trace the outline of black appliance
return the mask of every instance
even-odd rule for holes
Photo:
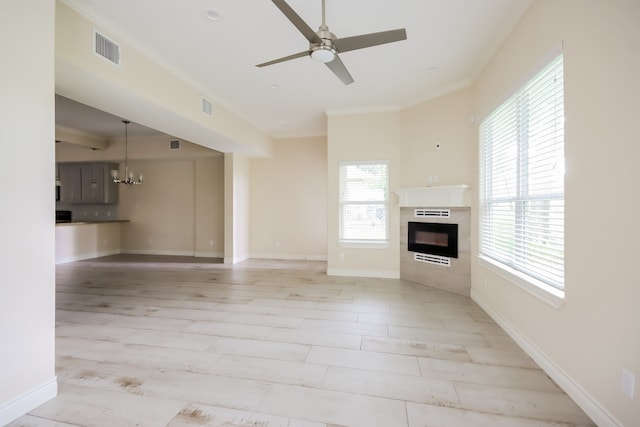
[[[458,258],[458,224],[438,223],[408,222],[408,250],[414,252],[436,255],[453,258]]]
[[[68,223],[72,222],[72,212],[68,210],[56,210],[56,223]]]

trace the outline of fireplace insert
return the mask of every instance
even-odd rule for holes
[[[415,222],[408,222],[408,250],[414,252],[426,254],[436,255],[453,258],[458,258],[458,224],[431,223]]]

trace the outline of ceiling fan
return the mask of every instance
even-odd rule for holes
[[[323,63],[346,85],[353,83],[354,81],[338,54],[355,50],[407,39],[405,28],[342,38],[338,38],[330,32],[325,20],[325,0],[322,0],[322,24],[317,32],[313,31],[291,7],[283,0],[271,0],[279,9],[304,36],[309,42],[309,49],[292,55],[256,65],[258,67],[262,67],[306,56],[310,56],[314,60]]]

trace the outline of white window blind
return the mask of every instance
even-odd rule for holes
[[[340,213],[339,240],[344,241],[362,241],[367,242],[384,241],[388,240],[388,162],[341,162],[339,168],[340,202]]]
[[[485,119],[480,126],[481,155],[480,166],[480,252],[483,256],[558,289],[564,289],[564,114],[563,59],[561,54]]]

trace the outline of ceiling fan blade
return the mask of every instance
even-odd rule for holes
[[[320,38],[305,22],[284,0],[272,0],[272,1],[290,21],[305,37],[311,43],[320,43],[322,42]]]
[[[284,57],[263,63],[256,65],[256,67],[262,67],[267,66],[286,61],[306,56],[308,56],[310,53],[309,49],[301,52]]]
[[[337,51],[341,53],[350,51],[374,46],[389,43],[405,40],[407,39],[406,31],[404,28],[393,30],[373,33],[337,39],[334,41]]]
[[[332,61],[325,64],[346,86],[354,82],[354,80],[337,54]]]

